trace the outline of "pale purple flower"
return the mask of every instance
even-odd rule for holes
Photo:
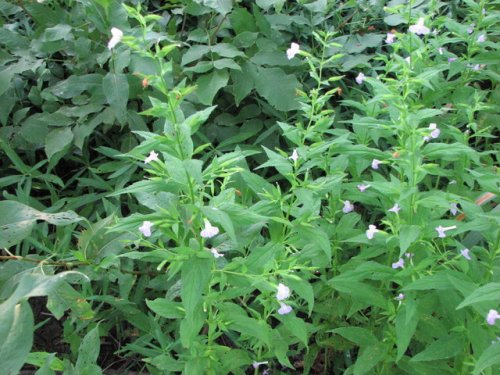
[[[404,267],[404,263],[405,263],[403,258],[400,258],[397,262],[393,263],[392,262],[392,267],[393,269],[402,268]]]
[[[449,62],[447,63],[451,63],[457,61],[457,58],[455,57],[449,57],[447,61]]]
[[[296,162],[297,161],[299,157],[298,153],[296,149],[294,149],[291,156],[288,158],[290,159],[294,162]]]
[[[474,31],[475,24],[473,23],[468,27],[467,32],[468,34],[472,34]]]
[[[401,209],[401,208],[398,203],[395,203],[394,206],[389,209],[388,212],[392,212],[396,214],[398,214]]]
[[[290,295],[290,289],[285,285],[281,283],[279,283],[277,289],[278,289],[277,291],[276,298],[280,301],[287,299]]]
[[[441,55],[443,55],[444,51],[445,50],[441,47],[438,48],[438,53]]]
[[[224,257],[224,254],[217,252],[219,251],[215,248],[211,248],[210,251],[212,255],[216,258]]]
[[[376,169],[375,170],[379,169],[379,164],[380,166],[381,161],[377,159],[373,159],[371,165],[372,169]]]
[[[286,304],[282,302],[280,302],[280,307],[278,311],[278,314],[283,315],[285,315],[291,312],[292,311],[292,307],[291,306]]]
[[[400,301],[404,299],[405,297],[406,296],[402,293],[399,293],[398,296],[397,296],[393,299]]]
[[[120,29],[113,27],[111,30],[112,37],[109,41],[107,46],[109,50],[113,49],[122,39],[123,35],[123,33]]]
[[[458,212],[458,207],[456,203],[451,203],[450,206],[450,212],[454,217]]]
[[[494,325],[496,320],[499,319],[500,319],[500,315],[496,310],[492,309],[490,309],[487,315],[486,320],[489,325]]]
[[[477,39],[478,44],[479,43],[482,43],[486,41],[486,36],[485,34],[481,34]]]
[[[354,209],[354,207],[349,200],[347,200],[343,202],[344,204],[344,206],[342,210],[344,214],[345,213],[346,214],[353,211]]]
[[[379,232],[375,225],[369,225],[369,229],[367,231],[366,229],[366,234],[367,238],[371,240],[374,237],[375,233]]]
[[[152,233],[151,232],[151,228],[153,225],[153,223],[149,221],[144,221],[142,225],[139,227],[139,231],[146,237],[150,237]]]
[[[431,138],[438,138],[440,134],[440,130],[435,123],[430,123],[428,129],[432,131],[431,132],[430,134]]]
[[[438,237],[443,238],[447,237],[445,232],[449,230],[455,229],[457,228],[456,226],[444,227],[442,227],[441,225],[435,228],[436,232],[437,230],[438,236]]]
[[[471,64],[467,65],[471,68],[473,69],[471,70],[477,71],[481,70],[485,65],[483,64]]]
[[[358,187],[356,188],[358,188],[360,192],[363,192],[371,186],[372,185],[368,185],[360,184],[356,186]]]
[[[292,42],[290,47],[286,52],[287,57],[290,61],[300,50],[300,48],[299,44],[295,43]]]
[[[260,362],[254,361],[252,365],[254,369],[258,369],[261,365],[267,365],[269,362],[268,361],[264,361]]]
[[[217,227],[212,226],[210,222],[206,219],[204,219],[204,227],[202,231],[201,229],[200,236],[204,238],[211,238],[215,236],[219,233],[219,228]]]
[[[409,31],[412,33],[419,35],[425,35],[430,33],[430,29],[425,26],[424,23],[424,18],[419,18],[416,24],[409,27]]]
[[[145,158],[144,163],[148,164],[149,163],[153,161],[159,161],[158,155],[159,154],[154,151],[151,151],[148,157]]]
[[[364,82],[365,78],[365,77],[364,73],[360,72],[355,79],[356,83],[360,85]]]
[[[460,250],[461,255],[466,259],[468,260],[472,260],[471,256],[470,255],[470,250],[467,248],[463,248],[465,249]]]
[[[386,34],[386,38],[385,42],[388,44],[390,44],[394,43],[394,42],[396,38],[396,34],[395,34],[391,32],[390,32]]]

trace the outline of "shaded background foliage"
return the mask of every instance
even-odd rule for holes
[[[104,0],[27,2],[1,2],[0,57],[0,183],[3,199],[24,205],[3,206],[1,247],[11,251],[2,255],[28,257],[33,262],[10,260],[2,263],[1,284],[4,311],[18,305],[24,327],[43,330],[49,320],[33,319],[27,297],[47,296],[47,310],[62,322],[64,341],[70,345],[64,364],[47,354],[30,354],[29,362],[53,370],[100,372],[96,365],[98,336],[110,336],[120,362],[114,364],[101,357],[100,366],[142,368],[141,358],[150,358],[150,369],[166,367],[162,335],[175,336],[176,325],[162,327],[144,305],[146,297],[152,300],[179,287],[155,266],[160,262],[152,255],[152,262],[113,258],[127,251],[137,236],[128,230],[110,232],[108,228],[131,213],[149,213],[148,197],[113,193],[143,179],[141,132],[163,133],[165,121],[137,114],[154,107],[151,97],[164,101],[164,96],[148,82],[160,74],[172,90],[184,79],[197,87],[180,106],[186,117],[215,104],[208,121],[193,136],[194,149],[204,163],[239,149],[246,152],[246,167],[287,191],[291,180],[275,173],[275,165],[265,162],[277,155],[261,150],[286,150],[288,155],[295,146],[290,129],[281,124],[306,123],[301,92],[310,92],[317,87],[308,65],[301,59],[287,60],[285,52],[291,42],[298,42],[304,51],[321,52],[321,46],[313,31],[335,32],[334,44],[324,50],[324,58],[340,55],[324,67],[324,78],[342,77],[332,83],[337,90],[324,105],[332,129],[324,132],[338,141],[334,159],[339,172],[361,181],[370,160],[382,151],[393,151],[398,138],[374,127],[375,122],[389,127],[396,114],[389,113],[353,81],[360,70],[370,77],[398,78],[398,68],[388,72],[390,48],[384,41],[388,30],[406,32],[409,21],[401,7],[416,15],[434,9],[437,25],[449,31],[447,54],[470,59],[449,67],[443,59],[427,70],[423,56],[416,56],[414,65],[423,88],[415,105],[432,112],[415,112],[415,119],[431,119],[440,113],[453,128],[448,135],[454,144],[445,150],[428,144],[425,157],[434,162],[421,183],[429,189],[442,186],[451,169],[439,161],[444,158],[459,164],[463,153],[471,158],[454,172],[461,178],[459,194],[471,199],[481,191],[499,192],[493,136],[499,117],[493,105],[498,102],[497,74],[498,55],[493,45],[478,49],[469,47],[467,30],[486,4],[493,8],[495,2],[449,1],[344,1],[253,1],[209,0],[140,2],[147,22],[144,29],[118,1]],[[315,286],[316,314],[308,322],[318,328],[307,355],[302,355],[300,343],[293,346],[295,366],[340,373],[350,366],[359,349],[374,346],[369,355],[383,357],[385,348],[365,331],[327,333],[336,318],[352,313],[348,300],[337,300],[339,313],[331,317],[330,288]],[[111,50],[106,48],[112,26],[134,36],[137,49],[153,51],[156,42],[176,44],[168,56],[169,71],[161,75],[157,61],[122,44]],[[350,195],[365,206],[358,211],[369,223],[384,217],[377,197]],[[304,193],[293,208],[301,214],[315,216],[324,205],[321,197]],[[89,279],[50,278],[34,266],[46,259],[53,273],[77,268]],[[233,183],[240,189],[249,206],[259,201],[248,176]],[[342,241],[363,232],[352,231],[360,217],[340,220],[337,230]],[[290,240],[299,248],[305,248],[319,233],[303,230]],[[317,285],[334,277],[318,259]],[[484,31],[495,24],[498,16],[489,15],[480,22]],[[357,280],[360,289],[376,292],[376,283]],[[443,201],[427,196],[422,206],[444,205]],[[352,291],[337,279],[336,291],[350,296]],[[265,228],[255,242],[264,243],[274,228]],[[489,242],[498,245],[498,230],[488,238],[469,243]],[[466,64],[486,64],[488,68],[476,74]],[[318,168],[310,173],[315,180],[329,173]],[[429,369],[422,363],[407,373],[424,373]],[[483,134],[470,140],[460,137],[466,131]],[[336,260],[346,262],[356,253],[347,251]],[[378,180],[380,191],[388,196],[394,191],[381,187],[387,180]],[[374,86],[373,93],[382,99],[385,88]],[[369,301],[376,306],[384,305],[376,294]],[[35,342],[33,352],[51,351]],[[213,189],[223,195],[222,177]],[[450,113],[438,112],[447,105],[457,110]],[[446,335],[445,344],[463,339]],[[22,224],[10,225],[13,212]],[[30,342],[18,342],[20,349],[31,347]],[[483,222],[477,227],[484,231],[491,227]],[[438,44],[428,46],[427,52],[439,49]],[[307,143],[313,146],[319,139],[311,139]],[[400,48],[412,51],[412,44]],[[422,336],[430,335],[431,325]],[[457,354],[445,353],[443,359]],[[69,279],[74,286],[60,280]]]

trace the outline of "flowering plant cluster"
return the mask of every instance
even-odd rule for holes
[[[0,149],[6,154],[0,168],[10,174],[0,179],[6,200],[0,202],[0,250],[0,329],[10,347],[0,346],[0,362],[8,373],[18,373],[25,363],[39,367],[39,374],[100,374],[107,367],[160,374],[453,374],[494,374],[500,366],[500,218],[497,204],[500,191],[495,140],[498,112],[495,69],[496,37],[490,29],[499,16],[487,1],[467,2],[462,9],[440,1],[391,2],[367,8],[365,2],[181,1],[166,5],[155,2],[70,2],[77,22],[70,27],[65,9],[58,10],[48,1],[0,8],[9,23],[27,11],[31,21],[5,25],[0,34],[11,54],[0,78],[10,84],[1,94],[7,109],[0,109]],[[67,353],[33,339],[33,332],[59,324]],[[30,307],[42,295],[52,320]],[[33,23],[46,25],[40,32],[27,29],[25,35],[13,33]],[[14,104],[8,98],[25,89],[22,102]],[[15,43],[33,50],[22,54]],[[29,100],[35,108],[21,108]],[[63,79],[70,66],[73,74]]]

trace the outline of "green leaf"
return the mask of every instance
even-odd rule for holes
[[[257,92],[268,101],[268,103],[276,109],[282,111],[289,111],[301,108],[297,99],[296,90],[301,86],[295,75],[292,74],[288,75],[280,68],[266,68],[260,67],[257,72],[257,76],[254,79]]]
[[[69,146],[72,142],[74,137],[71,128],[66,127],[64,128],[59,128],[51,130],[47,135],[45,139],[45,151],[49,160],[57,153],[63,150]]]
[[[376,344],[367,346],[361,350],[360,354],[356,360],[354,367],[354,375],[361,375],[366,374],[381,361],[385,359],[388,349],[387,345],[382,343],[378,343]]]
[[[500,344],[497,342],[495,342],[487,348],[480,356],[476,363],[472,375],[478,375],[491,366],[500,364]]]
[[[405,307],[399,310],[395,320],[396,337],[397,353],[396,361],[398,361],[402,358],[406,351],[408,347],[415,332],[416,328],[418,324],[418,316],[416,316],[416,309],[412,310],[413,314],[412,313],[408,320],[408,310],[405,305]]]
[[[102,370],[96,364],[99,355],[100,349],[99,326],[97,325],[86,334],[81,343],[78,350],[78,358],[76,364],[76,368],[81,375],[95,375],[102,374]]]
[[[229,75],[227,70],[215,70],[212,72],[199,77],[196,83],[197,87],[197,94],[199,99],[201,103],[207,105],[211,105],[215,96],[219,90],[227,85],[229,79]]]
[[[359,327],[342,327],[327,331],[333,333],[338,334],[360,347],[365,347],[373,345],[377,343],[378,341],[371,331],[365,328]]]
[[[429,345],[422,351],[416,355],[410,360],[411,362],[426,361],[431,361],[443,359],[450,358],[455,356],[463,350],[463,343],[462,336],[458,334],[451,334],[441,338],[440,338]]]
[[[113,110],[116,116],[121,122],[125,121],[126,117],[127,110],[127,106],[129,94],[129,86],[128,81],[125,74],[117,73],[112,73],[107,73],[102,82],[104,94],[105,94],[107,101]]]
[[[457,306],[457,310],[470,305],[482,302],[489,301],[495,301],[495,302],[500,300],[500,283],[489,283],[477,289],[469,295]]]
[[[291,334],[299,339],[304,345],[304,346],[308,347],[309,335],[307,325],[302,319],[298,318],[292,314],[285,314],[287,315],[277,316],[279,320],[281,320],[284,326]]]
[[[149,308],[157,314],[165,318],[172,319],[181,319],[185,316],[183,308],[181,303],[168,300],[164,298],[158,298],[154,300],[146,300],[146,303]]]
[[[400,249],[400,256],[402,256],[411,245],[414,242],[419,238],[420,234],[420,227],[415,225],[402,225],[399,233]]]
[[[225,15],[230,12],[231,12],[233,5],[233,0],[197,0],[195,1],[199,3],[201,2],[206,6],[213,9],[219,13],[223,15]]]
[[[25,362],[27,356],[31,349],[33,341],[34,321],[32,312],[28,302],[24,301],[14,305],[7,303],[0,305],[0,336],[2,339],[0,343],[0,361],[2,374],[9,375],[13,375],[18,374]]]
[[[238,35],[244,32],[257,32],[258,30],[254,18],[251,13],[250,13],[244,8],[238,8],[234,9],[230,16],[230,20],[234,31]]]
[[[0,247],[7,248],[18,243],[31,234],[33,226],[37,220],[43,220],[55,225],[66,225],[77,222],[84,219],[71,211],[63,212],[54,214],[41,212],[23,204],[15,201],[0,201],[0,212],[3,212],[0,216]]]

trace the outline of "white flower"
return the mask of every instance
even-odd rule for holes
[[[206,238],[211,238],[215,236],[219,233],[219,228],[217,227],[212,226],[210,222],[206,219],[204,219],[204,225],[205,225],[203,229],[200,233],[201,237]]]
[[[419,18],[419,19],[415,25],[411,25],[409,28],[409,31],[415,34],[420,35],[425,35],[430,33],[430,29],[425,26],[424,23],[424,18]]]
[[[361,72],[360,72],[355,79],[356,83],[360,85],[364,82],[365,79],[365,75]]]
[[[286,54],[288,59],[290,60],[300,51],[300,47],[299,44],[295,43],[291,43],[291,45],[289,49],[287,49]]]
[[[264,361],[260,362],[254,361],[252,365],[254,369],[258,369],[261,365],[267,365],[269,362],[268,361]]]
[[[405,252],[405,256],[409,259],[410,259],[415,255],[412,253],[407,252],[406,254]]]
[[[440,129],[438,128],[437,127],[436,123],[430,123],[428,129],[431,130],[430,134],[430,138],[429,136],[425,136],[424,139],[425,141],[429,141],[431,138],[435,139],[439,137],[440,133]]]
[[[434,229],[438,232],[438,237],[443,238],[447,237],[445,232],[449,230],[455,229],[458,227],[454,226],[446,227],[439,226]]]
[[[279,314],[281,315],[285,315],[291,312],[292,311],[292,307],[291,306],[286,304],[282,302],[280,302],[280,307],[278,311]]]
[[[344,204],[344,206],[342,210],[344,214],[345,213],[346,214],[353,211],[354,209],[354,207],[349,200],[347,200],[343,202]]]
[[[388,44],[390,44],[394,43],[396,36],[397,35],[391,32],[390,32],[386,34],[386,38],[385,42]]]
[[[475,24],[473,23],[468,27],[467,32],[468,34],[472,34],[474,30]]]
[[[486,319],[488,324],[490,325],[494,325],[496,320],[500,318],[500,314],[495,310],[494,309],[490,309],[487,315],[487,317]]]
[[[469,253],[470,253],[470,250],[467,248],[465,248],[460,251],[460,252],[463,257],[468,260],[472,260],[472,259]]]
[[[376,169],[378,169],[381,162],[381,161],[377,159],[373,159],[371,165],[372,169],[378,170]]]
[[[405,297],[406,296],[402,293],[399,293],[398,296],[397,296],[393,299],[400,301],[404,299]]]
[[[277,291],[276,298],[280,301],[287,299],[290,295],[290,289],[285,285],[281,283],[279,283],[277,289],[278,289]]]
[[[123,32],[119,29],[114,27],[111,30],[112,38],[109,40],[108,45],[108,49],[112,49],[121,41],[123,36]]]
[[[392,267],[393,269],[402,268],[404,267],[404,259],[400,258],[397,262],[393,263],[392,262]]]
[[[144,163],[148,164],[149,163],[152,161],[159,161],[158,155],[159,154],[154,151],[151,151],[148,157],[145,158]]]
[[[224,254],[219,253],[217,249],[215,248],[211,248],[210,251],[215,258],[224,257]]]
[[[153,226],[152,222],[148,221],[144,221],[142,225],[139,227],[139,231],[146,237],[150,237],[151,235],[151,227]]]
[[[478,44],[479,43],[482,43],[486,41],[486,36],[485,34],[481,34],[477,39]]]
[[[366,235],[369,240],[373,239],[375,233],[376,233],[380,230],[378,230],[375,225],[369,225],[369,229],[366,231]]]
[[[288,158],[290,159],[294,162],[296,162],[297,161],[299,157],[298,153],[296,149],[294,149],[291,156]]]
[[[445,50],[441,47],[438,48],[438,53],[441,55],[443,55],[444,51]]]
[[[411,56],[409,56],[404,59],[407,64],[411,64]]]
[[[456,203],[451,203],[450,206],[450,213],[455,216],[458,212],[458,207]]]
[[[398,214],[401,208],[400,207],[398,203],[395,203],[393,207],[392,207],[387,211],[392,212]]]
[[[368,185],[360,184],[358,186],[357,184],[357,188],[361,191],[359,192],[363,192],[371,186],[372,185]]]

